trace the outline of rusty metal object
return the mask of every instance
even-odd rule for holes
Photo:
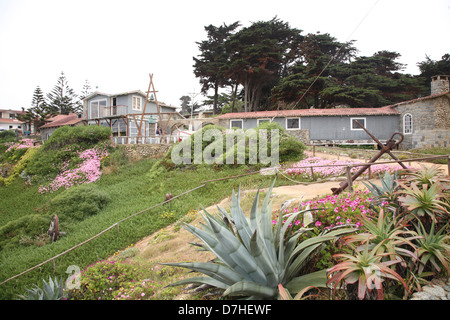
[[[380,148],[380,152],[368,161],[368,163],[373,163],[380,158],[383,154],[387,153],[395,160],[397,160],[400,165],[405,169],[408,168],[390,151],[395,148],[403,141],[404,137],[400,132],[395,132],[388,141],[384,145],[363,126],[359,122],[355,120],[356,124],[360,126],[378,145]],[[361,166],[359,170],[345,181],[341,183],[339,188],[332,188],[331,190],[335,195],[340,193],[348,187],[351,182],[355,180],[366,170],[371,167],[370,165]],[[394,140],[394,137],[398,135],[400,140]]]
[[[59,229],[59,219],[57,215],[54,215],[51,220],[49,228],[47,232],[47,233],[50,237],[52,242],[56,241],[58,238],[60,234]]]

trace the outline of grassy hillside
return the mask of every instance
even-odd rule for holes
[[[170,192],[175,196],[200,185],[202,181],[248,173],[250,169],[246,166],[226,167],[214,170],[211,166],[199,166],[195,169],[178,169],[169,171],[161,166],[154,166],[156,159],[146,159],[138,162],[114,165],[97,182],[91,183],[93,189],[106,193],[111,200],[96,214],[80,220],[71,219],[62,213],[59,217],[62,231],[67,232],[61,239],[53,243],[42,243],[34,239],[21,239],[13,245],[0,249],[0,281],[5,280],[62,252],[93,236],[122,219],[148,208],[165,200],[165,195]],[[206,187],[195,191],[171,202],[170,209],[168,204],[137,216],[120,224],[119,232],[115,228],[86,244],[57,259],[54,268],[51,262],[1,286],[0,299],[13,299],[27,287],[44,279],[51,275],[66,277],[65,273],[69,265],[77,265],[82,269],[96,261],[104,259],[142,238],[170,224],[173,220],[167,219],[166,212],[173,213],[173,219],[183,217],[190,209],[198,209],[200,205],[208,206],[228,196],[232,188],[237,188],[241,183],[243,189],[268,185],[274,176],[249,175],[240,178],[209,183]],[[39,194],[38,186],[25,184],[21,178],[16,178],[10,185],[0,187],[0,227],[23,216],[40,215],[48,219],[48,224],[53,213],[50,205],[53,199],[69,191],[61,190],[54,193]]]

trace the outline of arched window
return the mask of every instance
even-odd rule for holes
[[[403,133],[406,134],[412,134],[413,128],[413,119],[411,114],[408,113],[404,115],[403,120]]]

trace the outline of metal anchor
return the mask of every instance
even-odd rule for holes
[[[384,145],[363,126],[359,122],[355,120],[356,124],[362,128],[378,145],[380,148],[380,152],[368,161],[368,163],[374,163],[378,159],[385,153],[389,154],[393,159],[398,161],[398,163],[405,169],[409,169],[390,151],[399,145],[403,141],[404,137],[400,132],[395,132],[391,137],[386,143],[386,145]],[[349,183],[348,180],[341,183],[339,188],[332,188],[331,190],[335,195],[340,193],[348,187]],[[371,166],[369,165],[365,165],[360,168],[355,174],[350,177],[351,181],[355,180],[365,171]],[[394,140],[395,135],[399,135],[399,141]]]

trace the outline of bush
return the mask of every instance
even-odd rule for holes
[[[294,137],[285,137],[280,140],[279,153],[279,159],[280,163],[285,162],[289,162],[298,161],[302,159],[306,146],[301,142]]]
[[[69,145],[74,145],[78,146],[83,150],[91,147],[103,141],[108,141],[112,133],[111,129],[107,127],[97,126],[79,126],[73,127],[67,126],[63,126],[54,131],[54,132],[49,139],[43,146],[43,150],[51,150],[60,149]]]
[[[303,152],[306,148],[305,145],[294,137],[287,134],[285,129],[279,124],[275,122],[263,122],[261,125],[255,128],[256,134],[256,138],[258,139],[257,154],[258,159],[261,160],[259,153],[259,134],[262,129],[267,130],[268,138],[267,148],[268,148],[267,156],[270,157],[272,148],[271,141],[271,130],[275,129],[279,130],[279,150],[278,148],[280,162],[297,161],[303,157]],[[199,131],[195,132],[191,137],[190,141],[183,141],[182,144],[190,144],[191,155],[190,160],[193,165],[195,161],[194,149],[194,142],[196,137],[201,134],[203,138],[207,130],[216,129],[222,132],[222,140],[216,143],[222,143],[222,149],[223,155],[222,160],[223,164],[215,164],[216,166],[233,165],[239,164],[238,161],[238,154],[240,150],[237,143],[237,139],[235,137],[234,152],[234,160],[232,164],[227,163],[227,143],[226,133],[229,133],[236,129],[226,129],[222,127],[213,125],[207,125]],[[171,159],[172,147],[166,154],[160,164],[168,169],[172,169],[176,167],[182,167],[186,164],[175,165]],[[217,142],[214,137],[209,141],[202,140],[202,154],[207,148],[211,148],[211,156],[215,156],[215,149],[213,144]],[[243,158],[245,160],[245,164],[250,164],[250,157],[249,136],[245,136],[245,146]],[[257,168],[262,164],[256,164]],[[228,149],[230,152],[233,148]],[[204,158],[202,162],[206,162]]]
[[[34,238],[46,232],[50,224],[50,219],[48,216],[36,214],[30,214],[19,218],[9,222],[1,227],[0,228],[0,249],[12,247],[19,244],[22,238]]]
[[[47,206],[47,210],[53,214],[57,214],[60,218],[64,217],[79,221],[98,213],[103,209],[110,200],[109,194],[99,190],[95,185],[89,184],[82,184],[84,185],[75,186],[61,193],[51,200]]]
[[[16,135],[14,131],[15,130],[5,130],[0,132],[0,143],[9,142],[15,141],[16,139]]]

